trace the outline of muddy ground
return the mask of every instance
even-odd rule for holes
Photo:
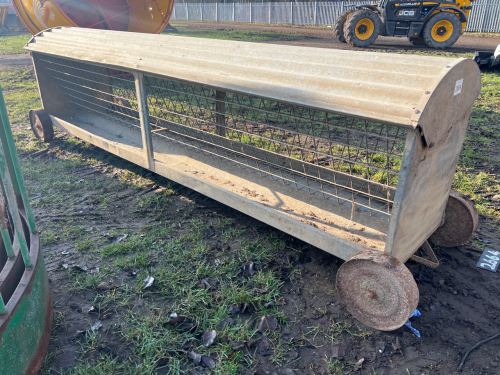
[[[216,362],[234,361],[236,365],[217,368],[212,372],[223,374],[341,374],[386,375],[455,374],[465,352],[477,342],[500,331],[499,274],[476,268],[479,248],[487,247],[500,250],[499,231],[495,220],[482,214],[478,230],[468,245],[450,249],[435,249],[442,265],[433,270],[411,261],[407,263],[419,287],[421,317],[412,318],[412,325],[422,333],[419,339],[405,326],[393,332],[374,331],[353,319],[340,303],[335,290],[335,274],[342,263],[338,258],[316,249],[220,203],[203,196],[59,132],[49,145],[41,145],[26,128],[30,125],[23,119],[14,124],[27,184],[33,203],[37,224],[42,233],[44,252],[55,304],[55,315],[53,335],[43,374],[76,373],[80,374],[149,373],[153,374],[208,373],[210,365],[196,366],[184,357],[190,345],[157,347],[160,352],[150,370],[140,368],[145,356],[139,351],[137,342],[146,334],[161,338],[182,328],[169,326],[169,315],[180,302],[170,297],[174,291],[165,291],[155,284],[148,291],[141,288],[144,276],[161,269],[170,255],[164,251],[179,239],[199,234],[195,241],[182,242],[188,251],[195,251],[198,240],[207,250],[196,255],[208,265],[235,264],[234,282],[253,283],[255,275],[248,273],[248,264],[252,260],[258,272],[267,272],[275,284],[253,289],[255,294],[275,293],[267,297],[258,296],[258,303],[230,305],[213,325],[218,330],[231,319],[254,328],[263,314],[269,313],[278,317],[277,330],[263,334],[253,331],[245,336],[245,345],[227,359],[206,352]],[[462,374],[500,374],[500,338],[483,345],[469,355]],[[165,229],[151,245],[151,250],[134,253],[134,261],[102,252],[111,244],[139,239],[154,225],[165,225]],[[330,30],[236,25],[228,28],[255,28],[283,32],[304,33],[305,40],[285,43],[330,48],[347,48],[333,41]],[[199,274],[199,267],[191,274],[180,276],[179,289],[184,283],[194,290],[202,289],[208,298],[208,309],[216,309],[223,278],[220,274],[205,277]],[[480,47],[491,48],[499,40],[463,36],[455,47],[457,52],[470,52]],[[120,370],[101,370],[102,358],[119,363],[133,362],[137,365]],[[372,49],[411,48],[403,39],[400,46],[392,47],[397,39],[381,38]],[[227,331],[217,339],[233,347],[239,343]],[[24,58],[20,56],[9,59],[8,68],[26,71],[31,68],[11,61]],[[334,344],[342,344],[345,354],[339,362],[333,357]],[[191,340],[200,341],[203,330],[195,328]],[[219,24],[194,24],[198,28],[227,27]],[[89,328],[99,320],[103,326],[90,335]],[[152,324],[145,333],[139,325],[146,321]],[[258,250],[259,242],[269,250]]]
[[[346,43],[342,43],[333,37],[333,32],[331,28],[318,28],[294,26],[295,27],[283,26],[255,25],[245,24],[203,22],[171,21],[177,25],[187,26],[191,29],[214,30],[223,30],[227,31],[236,30],[245,30],[271,32],[287,34],[299,34],[304,36],[304,40],[284,41],[275,41],[270,43],[312,47],[357,50],[362,50],[354,48]],[[472,53],[483,50],[493,52],[500,42],[500,37],[496,34],[482,34],[482,35],[466,33],[460,37],[458,41],[450,48],[445,52],[460,53]],[[386,37],[380,36],[373,44],[363,50],[394,52],[411,51],[416,51],[426,53],[436,53],[436,51],[430,48],[419,46],[413,46],[406,38]]]

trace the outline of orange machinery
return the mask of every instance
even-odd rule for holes
[[[173,10],[174,0],[12,0],[18,15],[25,26],[33,35],[48,28],[60,26],[71,26],[89,28],[136,32],[151,33],[161,33],[168,23]]]

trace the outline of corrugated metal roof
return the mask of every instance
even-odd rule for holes
[[[456,59],[409,55],[351,51],[207,39],[165,35],[157,35],[77,28],[54,28],[35,35],[26,46],[27,50],[81,61],[92,62],[120,69],[142,72],[194,83],[301,105],[321,110],[330,111],[411,127],[418,126],[418,113],[422,112],[430,95],[444,76],[464,59]]]

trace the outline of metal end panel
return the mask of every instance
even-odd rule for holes
[[[47,30],[35,36],[25,47],[28,51],[120,68],[217,88],[224,91],[248,94],[264,98],[396,125],[408,128],[416,128],[419,124],[419,116],[424,110],[433,91],[439,86],[439,82],[463,59],[455,59],[420,56],[349,51],[216,40],[175,36],[155,35],[75,28],[59,28]]]

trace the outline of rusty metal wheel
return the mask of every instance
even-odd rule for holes
[[[35,136],[44,142],[49,142],[54,138],[54,134],[53,125],[49,115],[42,109],[38,109],[34,110],[30,110],[29,115],[31,127]]]
[[[455,190],[451,190],[445,211],[443,224],[435,231],[429,239],[434,244],[443,247],[455,247],[463,244],[468,241],[478,226],[479,216],[474,204],[466,197]]]
[[[348,311],[358,320],[366,325],[379,330],[388,331],[394,330],[402,326],[416,309],[419,299],[419,292],[413,276],[403,263],[391,256],[376,250],[366,250],[355,255],[345,262],[337,272],[336,284],[340,299],[345,304]]]

